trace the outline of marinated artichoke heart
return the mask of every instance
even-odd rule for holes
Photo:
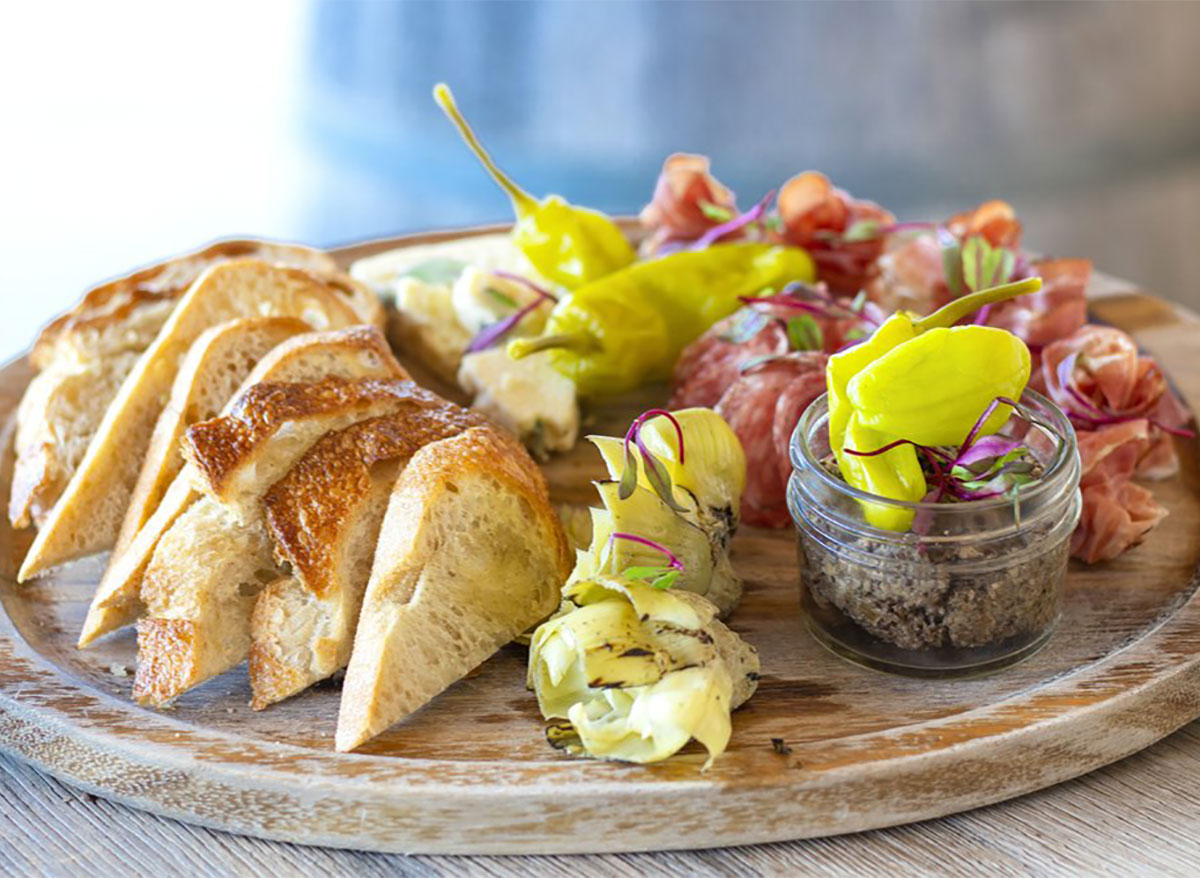
[[[596,484],[604,508],[592,508],[592,542],[587,550],[577,550],[575,567],[568,582],[574,582],[635,567],[654,567],[662,563],[661,553],[643,544],[625,540],[609,540],[613,533],[634,533],[669,548],[682,563],[682,568],[673,588],[704,596],[715,605],[723,617],[731,612],[739,601],[742,593],[742,582],[733,569],[727,553],[729,532],[721,527],[711,532],[698,525],[693,506],[682,515],[673,511],[652,491],[640,486],[625,500],[618,498],[619,486],[615,481]]]
[[[565,587],[562,611],[537,629],[532,639],[528,680],[545,718],[565,720],[549,730],[550,742],[577,755],[641,763],[665,760],[695,737],[709,752],[708,764],[726,748],[731,733],[730,712],[747,700],[756,688],[759,666],[757,652],[716,618],[716,607],[704,598],[679,589],[661,590],[647,583],[613,576],[577,580]]]
[[[647,421],[641,428],[642,441],[669,472],[673,495],[682,512],[673,511],[653,490],[642,461],[638,460],[637,487],[627,499],[620,499],[618,482],[625,466],[624,442],[614,437],[592,436],[588,438],[599,450],[612,480],[596,484],[604,509],[592,509],[592,542],[589,550],[577,552],[577,564],[570,581],[644,565],[652,566],[661,562],[661,556],[652,549],[632,542],[608,540],[613,532],[635,533],[670,548],[683,563],[683,569],[674,587],[705,596],[717,606],[723,617],[733,610],[741,598],[742,585],[728,558],[729,545],[739,520],[740,498],[745,486],[745,457],[739,440],[720,415],[710,409],[692,408],[673,413],[682,428],[685,446],[684,464],[679,464],[678,437],[668,418],[658,417]]]
[[[670,476],[678,502],[693,509],[699,525],[710,531],[723,531],[727,540],[736,529],[740,519],[740,501],[746,485],[746,461],[740,440],[721,416],[710,408],[695,407],[672,412],[684,435],[684,462],[680,463],[679,444],[675,428],[667,418],[660,416],[647,420],[640,428],[641,440],[655,457],[664,464]],[[621,440],[613,437],[588,437],[599,450],[612,477],[619,478],[624,466],[623,446]],[[639,463],[638,485],[647,489],[651,487],[643,466]]]

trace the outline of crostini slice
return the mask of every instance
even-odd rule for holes
[[[184,463],[178,445],[187,427],[217,415],[263,356],[288,338],[311,331],[311,327],[298,317],[279,316],[245,318],[229,321],[206,330],[191,347],[174,381],[169,399],[158,419],[113,551],[117,556],[126,548],[157,507]]]
[[[22,528],[33,522],[41,525],[83,457],[107,409],[142,352],[150,345],[181,297],[203,271],[219,262],[252,257],[331,275],[337,268],[329,254],[302,246],[246,239],[219,241],[203,249],[161,262],[88,290],[77,305],[43,328],[29,356],[39,373],[30,383],[19,406],[14,474],[8,510],[13,527]],[[355,291],[355,301],[365,301],[361,287]]]
[[[259,709],[297,693],[344,668],[349,659],[358,614],[371,569],[380,528],[396,477],[411,457],[425,445],[486,423],[483,417],[448,402],[436,408],[418,409],[363,422],[324,437],[263,498],[266,520],[279,562],[289,565],[293,575],[271,584],[258,597],[252,622],[252,642],[249,659],[254,709]]]
[[[524,448],[508,432],[486,425],[427,445],[414,455],[395,485],[383,524],[342,693],[335,748],[350,751],[409,715],[555,609],[562,585],[571,568],[568,547],[560,522],[549,502],[544,479]]]
[[[304,270],[253,260],[238,260],[217,264],[206,271],[190,288],[121,386],[65,490],[40,529],[18,573],[22,582],[62,563],[114,546],[156,423],[181,362],[194,341],[210,326],[240,317],[271,315],[300,317],[316,329],[339,328],[361,323],[363,318],[340,289]]]
[[[395,359],[381,331],[373,327],[361,326],[347,329],[308,333],[291,338],[275,348],[262,359],[247,378],[236,400],[249,388],[263,382],[311,382],[323,379],[361,380],[372,379],[405,379],[408,375]],[[191,476],[181,471],[172,483],[156,510],[122,553],[112,558],[93,599],[79,642],[80,647],[86,646],[99,637],[132,623],[143,610],[140,600],[141,581],[159,540],[175,521],[199,496],[193,489]]]
[[[267,582],[283,574],[274,565],[262,512],[262,496],[326,434],[364,420],[436,409],[445,404],[439,397],[410,381],[369,379],[353,382],[327,379],[309,384],[262,382],[247,389],[226,414],[190,427],[184,441],[187,469],[208,476],[221,473],[215,484],[236,483],[236,504],[224,502],[219,493],[207,495],[182,514],[159,541],[142,582],[141,595],[148,614],[138,622],[139,646],[134,695],[141,703],[163,706],[196,685],[231,668],[247,658],[250,646],[253,599]],[[215,560],[223,540],[230,559],[220,564]]]

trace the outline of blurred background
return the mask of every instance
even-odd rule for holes
[[[51,314],[70,305],[87,285],[169,253],[232,234],[256,234],[327,245],[418,229],[504,220],[509,209],[429,99],[431,84],[444,78],[500,163],[528,188],[616,212],[634,212],[647,200],[664,155],[679,150],[709,153],[717,174],[748,204],[798,170],[819,168],[852,193],[879,201],[904,219],[938,218],[997,195],[1018,207],[1030,247],[1058,255],[1091,257],[1102,269],[1200,309],[1194,254],[1200,243],[1200,3],[1066,3],[444,2],[212,1],[165,3],[23,4],[6,6],[0,60],[0,288],[5,308],[0,325],[0,355],[16,354]]]

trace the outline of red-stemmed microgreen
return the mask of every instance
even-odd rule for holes
[[[1035,425],[1055,436],[1057,432],[1052,426],[1032,416],[1018,403],[1006,397],[997,397],[991,401],[969,431],[962,444],[955,449],[924,446],[906,439],[898,439],[870,452],[844,448],[842,452],[857,457],[874,457],[905,445],[914,447],[924,458],[930,489],[923,499],[925,503],[958,502],[1004,497],[1011,498],[1019,524],[1018,496],[1020,488],[1040,479],[1040,467],[1024,439],[993,434],[980,436],[985,424],[1002,405],[1012,408],[1011,417],[1021,422],[1016,432],[1023,436]],[[930,519],[927,515],[913,523],[914,532],[924,533]]]
[[[655,417],[661,416],[667,418],[674,427],[678,438],[679,463],[683,465],[685,458],[684,438],[681,424],[670,412],[660,409],[650,409],[634,419],[624,439],[624,468],[618,486],[618,497],[624,500],[632,496],[637,486],[639,454],[651,488],[669,508],[680,513],[687,511],[675,498],[672,481],[668,469],[646,446],[641,435],[641,429],[646,422]]]
[[[494,275],[519,283],[535,293],[535,298],[506,317],[482,329],[471,341],[466,349],[465,353],[475,353],[489,348],[511,331],[527,316],[546,302],[556,303],[558,298],[538,285],[519,275],[497,270]],[[489,288],[488,292],[495,297],[504,297],[515,306],[515,300],[503,293]]]
[[[702,250],[714,244],[723,238],[761,220],[776,193],[772,190],[751,209],[739,215],[725,221],[709,229],[691,245],[689,249],[696,250]]]
[[[683,562],[668,548],[657,542],[635,534],[620,532],[612,532],[606,544],[607,552],[611,555],[615,541],[619,539],[634,542],[660,552],[667,558],[667,564],[657,566],[632,566],[624,569],[618,574],[630,580],[649,581],[653,587],[664,590],[670,588],[685,569]]]
[[[862,293],[849,300],[834,297],[824,284],[813,285],[790,283],[780,293],[769,289],[759,295],[738,297],[745,307],[735,315],[728,328],[722,334],[722,339],[737,344],[746,343],[772,323],[783,327],[791,351],[825,350],[826,336],[820,320],[854,322],[842,335],[845,342],[854,343],[866,337],[884,321],[883,311]],[[797,312],[785,317],[783,312]]]

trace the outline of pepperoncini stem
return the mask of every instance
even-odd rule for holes
[[[449,87],[444,83],[439,83],[432,89],[435,101],[455,126],[464,140],[495,181],[512,200],[514,208],[519,216],[536,209],[537,203],[535,198],[516,184],[510,177],[499,168],[487,152],[459,110]]]
[[[914,331],[920,333],[932,328],[952,326],[965,317],[989,305],[1039,291],[1043,285],[1040,277],[1032,277],[1021,281],[1006,284],[982,290],[957,298],[923,318],[913,322]]]
[[[512,340],[507,347],[507,352],[512,359],[521,359],[541,351],[551,349],[569,349],[581,352],[602,350],[602,346],[597,338],[589,333],[577,332],[548,335],[532,338],[521,338]]]

